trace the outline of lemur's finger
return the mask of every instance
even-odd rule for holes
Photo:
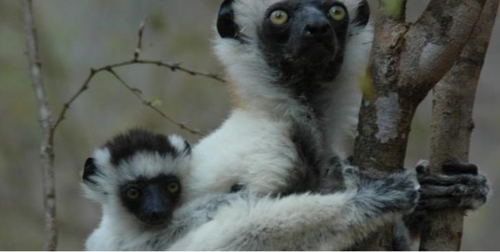
[[[433,198],[456,197],[468,197],[477,198],[486,197],[489,192],[489,188],[487,185],[479,186],[469,186],[461,184],[455,184],[457,185],[445,186],[425,185],[420,188],[421,196],[422,199]]]
[[[462,163],[451,161],[447,161],[443,163],[442,168],[444,173],[447,174],[451,175],[456,174],[461,174],[478,175],[478,168],[476,165],[468,163]]]
[[[419,180],[420,184],[425,185],[427,184],[432,185],[441,185],[443,186],[459,184],[468,185],[484,185],[488,182],[484,175],[480,175],[476,176],[468,174],[463,174],[461,175],[437,175],[419,176]]]
[[[446,198],[437,198],[421,199],[418,204],[417,209],[419,212],[420,210],[433,211],[451,209],[472,210],[477,208],[481,206],[486,202],[487,198],[485,197],[475,198],[477,197],[448,197]]]

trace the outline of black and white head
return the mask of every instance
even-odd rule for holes
[[[220,7],[217,23],[217,31],[219,35],[215,42],[216,53],[227,69],[230,78],[236,86],[233,90],[238,99],[253,99],[260,96],[270,97],[270,90],[278,91],[270,98],[282,99],[283,90],[292,95],[305,95],[312,89],[322,91],[313,85],[322,85],[332,82],[341,72],[363,72],[370,49],[373,36],[369,22],[370,10],[366,0],[225,0]]]
[[[94,151],[93,155],[86,161],[83,173],[83,188],[87,197],[102,204],[104,213],[120,216],[122,222],[128,219],[135,220],[147,227],[157,227],[167,224],[172,215],[172,213],[182,200],[182,186],[188,183],[187,178],[189,172],[190,150],[189,144],[179,136],[166,136],[139,129],[135,129],[115,137],[101,147]]]

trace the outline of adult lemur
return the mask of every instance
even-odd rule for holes
[[[299,194],[280,197],[261,197],[242,192],[207,196],[184,203],[185,185],[190,183],[190,149],[188,144],[179,137],[161,135],[142,130],[133,130],[116,137],[94,152],[93,156],[86,161],[83,174],[83,187],[88,197],[100,203],[103,209],[103,216],[99,226],[86,241],[86,250],[295,250],[346,249],[366,237],[369,233],[395,217],[408,212],[415,207],[418,195],[416,178],[410,173],[395,174],[386,179],[373,180],[358,174],[356,168],[344,166],[333,167],[346,175],[347,191],[330,194]]]
[[[356,82],[357,74],[365,70],[364,61],[369,52],[372,33],[368,26],[369,10],[366,1],[356,0],[227,0],[222,3],[217,22],[218,37],[215,42],[215,51],[227,70],[234,107],[230,116],[223,125],[193,148],[193,175],[196,179],[191,188],[192,198],[211,192],[228,192],[233,185],[240,184],[252,192],[263,193],[282,193],[305,189],[314,190],[326,161],[331,154],[331,145],[344,138],[343,131],[352,125],[347,120],[359,104]]]
[[[351,147],[344,144],[347,135],[355,125],[361,95],[357,89],[357,78],[364,73],[373,35],[369,17],[370,12],[366,0],[225,0],[221,5],[217,22],[218,37],[215,42],[215,52],[227,70],[234,109],[223,125],[193,148],[193,180],[188,191],[189,198],[196,198],[209,193],[226,193],[235,188],[243,187],[252,193],[266,194],[270,193],[281,194],[304,191],[316,191],[323,172],[328,168],[328,158],[335,152],[342,154],[349,153]],[[477,170],[472,166],[455,164],[457,174],[446,176],[435,176],[423,173],[420,177],[424,193],[421,207],[428,207],[431,201],[443,208],[454,207],[473,208],[484,204],[488,190],[485,178],[477,175]],[[342,187],[340,182],[328,183],[329,187]],[[466,174],[469,168],[473,169],[473,174]]]

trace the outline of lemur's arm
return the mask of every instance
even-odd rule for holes
[[[444,174],[431,174],[429,170],[427,162],[423,161],[416,166],[417,177],[421,186],[420,191],[420,199],[415,210],[401,218],[397,218],[394,223],[393,244],[395,250],[411,250],[412,240],[419,234],[422,227],[423,220],[428,212],[449,209],[474,210],[486,203],[487,197],[490,190],[488,184],[487,178],[483,175],[478,173],[478,167],[472,164],[449,161],[445,162],[442,167]],[[342,176],[338,167],[349,166],[349,159],[345,164],[339,157],[332,158],[331,167],[337,176]],[[362,172],[360,177],[370,177],[369,173]],[[326,181],[324,191],[329,191],[328,181]],[[346,186],[349,187],[349,180],[346,180]]]
[[[221,208],[214,219],[188,235],[169,249],[176,250],[182,249],[195,250],[318,250],[322,249],[335,250],[342,250],[350,247],[356,242],[360,241],[379,227],[392,221],[394,217],[412,210],[415,206],[418,196],[418,184],[414,175],[407,173],[395,174],[385,179],[374,180],[360,177],[355,168],[349,168],[345,172],[347,179],[352,187],[345,191],[332,194],[294,194],[279,198],[273,197],[241,199]]]

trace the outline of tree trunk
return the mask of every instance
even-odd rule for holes
[[[369,72],[371,76],[374,92],[373,97],[364,97],[361,107],[358,129],[354,153],[354,162],[363,169],[367,170],[388,172],[403,168],[411,122],[416,109],[432,88],[450,69],[458,58],[476,24],[486,0],[432,0],[427,8],[418,21],[413,24],[405,23],[405,0],[381,0],[381,9],[375,19],[375,34],[372,55],[372,60]],[[362,249],[379,250],[392,250],[391,227],[386,227],[387,232],[378,235],[362,246]]]
[[[499,0],[487,0],[480,19],[471,37],[458,60],[450,71],[434,89],[431,149],[430,167],[433,172],[441,173],[441,164],[450,158],[463,162],[468,162],[469,149],[471,134],[474,127],[472,116],[476,90],[496,17]],[[426,220],[425,227],[422,233],[420,250],[460,250],[464,215],[463,211],[444,211],[431,214]]]

